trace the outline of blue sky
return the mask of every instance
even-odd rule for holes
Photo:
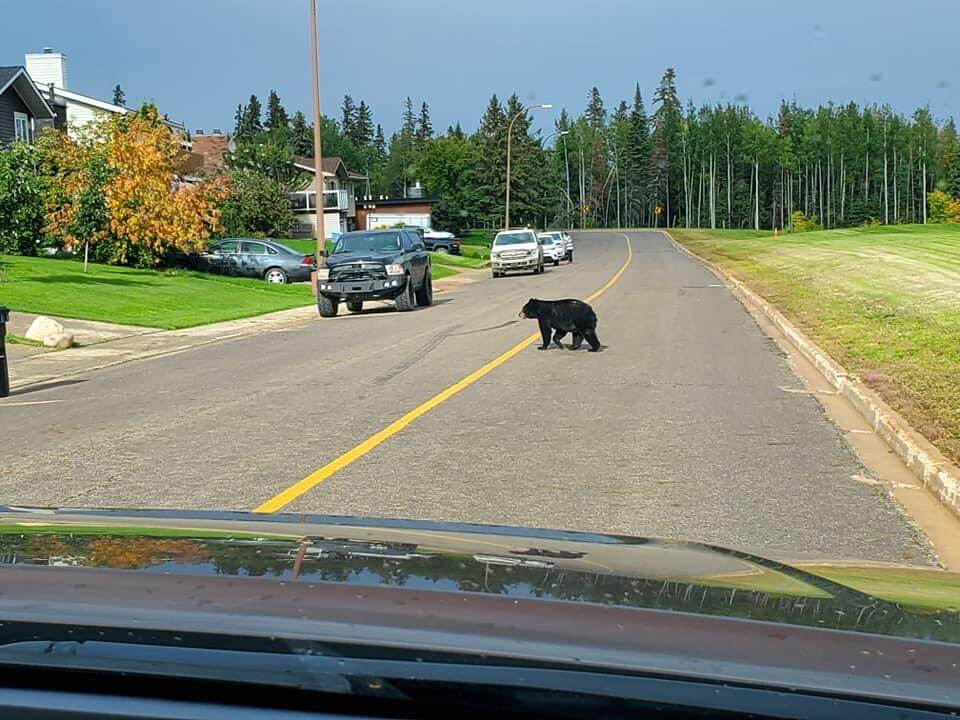
[[[960,65],[955,36],[960,23],[959,0],[805,0],[800,3],[777,0],[672,0],[668,3],[643,0],[320,0],[321,90],[323,113],[338,116],[343,93],[366,100],[388,133],[398,126],[404,96],[428,102],[437,130],[458,121],[473,130],[492,92],[504,97],[515,91],[526,101],[553,102],[555,110],[538,112],[537,125],[549,125],[561,107],[581,112],[591,86],[597,85],[608,108],[630,96],[637,81],[648,102],[665,66],[676,67],[680,96],[698,103],[743,97],[762,115],[772,114],[783,96],[807,105],[827,101],[887,102],[904,113],[927,103],[940,119],[960,111]],[[165,113],[195,129],[231,128],[235,107],[253,92],[263,98],[275,87],[288,110],[310,110],[308,0],[0,0],[0,65],[22,64],[24,53],[50,46],[67,53],[70,89],[108,99],[116,82],[124,87],[130,104],[152,98]]]

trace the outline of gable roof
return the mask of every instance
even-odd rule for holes
[[[367,179],[365,175],[348,170],[341,157],[335,156],[330,157],[322,157],[322,168],[324,176],[330,177],[337,176],[346,179]],[[314,159],[311,157],[299,156],[293,156],[294,165],[298,168],[312,173],[315,172]]]
[[[35,118],[49,120],[54,118],[54,114],[50,107],[35,85],[23,66],[2,66],[0,70],[0,95],[12,87],[20,97]]]

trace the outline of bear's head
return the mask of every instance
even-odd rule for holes
[[[540,316],[541,302],[538,300],[531,297],[518,314],[520,318],[529,319],[536,319]]]

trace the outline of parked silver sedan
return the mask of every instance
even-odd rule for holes
[[[263,278],[268,282],[281,284],[292,282],[309,280],[311,273],[317,267],[315,257],[311,254],[302,254],[274,241],[250,238],[226,238],[209,246],[206,251],[200,254],[198,264],[199,269],[217,273]]]

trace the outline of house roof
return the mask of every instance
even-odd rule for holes
[[[99,109],[108,112],[116,114],[131,114],[136,112],[134,109],[118,105],[87,95],[79,93],[59,87],[53,86],[53,92],[54,96],[53,103],[65,104],[65,101],[71,101],[75,103]],[[182,124],[164,117],[163,121],[167,126],[177,130],[185,131],[185,126]]]
[[[324,176],[333,176],[338,175],[347,179],[367,179],[366,175],[348,170],[340,157],[336,156],[322,157],[322,168]],[[295,166],[306,171],[311,172],[315,172],[314,159],[311,157],[299,156],[294,156],[294,162]]]
[[[54,113],[27,73],[23,66],[2,66],[0,70],[0,95],[11,87],[19,96],[35,118],[48,120],[54,118]]]

